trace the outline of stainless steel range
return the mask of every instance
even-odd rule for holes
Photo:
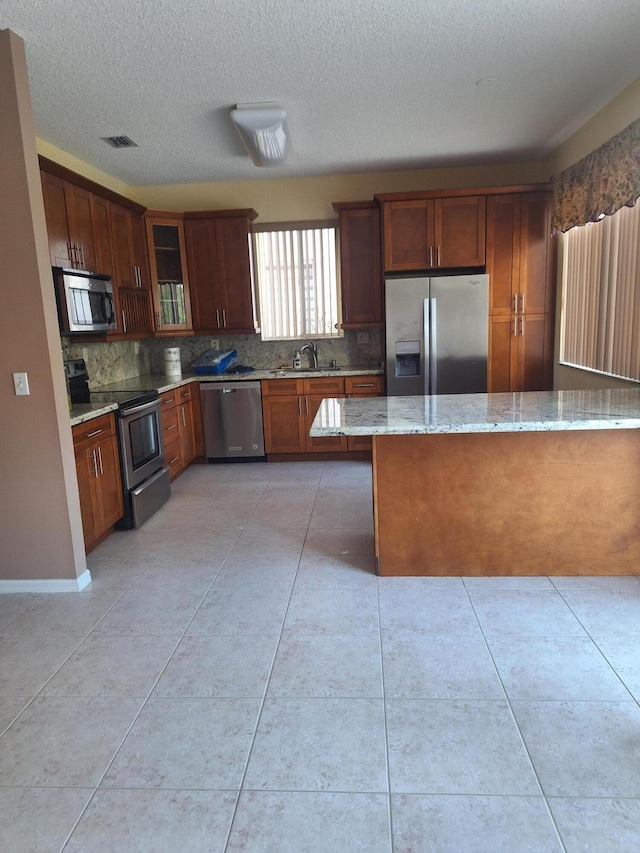
[[[165,457],[161,426],[160,401],[158,391],[110,391],[90,392],[86,366],[82,358],[65,362],[65,374],[73,403],[118,403],[116,417],[125,514],[115,526],[119,529],[138,528],[170,497],[169,466],[165,464]]]
[[[121,529],[137,528],[162,506],[170,496],[169,466],[165,464],[165,457],[160,415],[160,402],[158,391],[133,396],[127,391],[128,399],[120,402],[117,412],[117,423],[124,497],[125,516],[116,526]]]

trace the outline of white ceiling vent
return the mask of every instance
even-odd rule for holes
[[[134,142],[131,138],[125,135],[117,135],[119,136],[103,137],[101,138],[110,145],[115,148],[123,148],[138,147],[138,144]]]

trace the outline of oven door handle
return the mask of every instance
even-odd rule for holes
[[[155,399],[137,406],[131,408],[121,409],[120,413],[121,417],[127,417],[131,415],[150,410],[154,408],[159,406],[159,399]]]

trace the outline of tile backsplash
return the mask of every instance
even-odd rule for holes
[[[67,336],[62,338],[63,359],[84,358],[87,365],[91,388],[148,374],[164,372],[164,348],[169,347],[180,347],[182,370],[187,371],[198,357],[211,347],[213,336],[196,336],[93,343],[77,343]],[[338,366],[378,366],[382,358],[382,330],[376,329],[363,332],[345,330],[343,339],[315,339],[318,349],[318,358],[321,365],[335,360]],[[259,336],[239,335],[219,337],[220,349],[237,349],[238,363],[251,366],[257,369],[272,369],[284,364],[291,364],[295,353],[306,341],[262,341]],[[302,363],[306,365],[306,353]]]

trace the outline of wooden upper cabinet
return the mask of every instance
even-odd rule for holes
[[[386,271],[409,271],[419,269],[426,269],[433,265],[433,244],[434,240],[433,219],[434,204],[432,199],[423,199],[382,203],[382,215],[384,242],[384,267]]]
[[[142,215],[117,204],[111,204],[110,218],[111,224],[111,239],[113,247],[114,263],[114,277],[117,287],[133,288],[150,290],[151,285],[149,271],[148,253],[144,220]]]
[[[156,331],[173,333],[192,329],[191,306],[187,268],[183,220],[174,214],[162,214],[158,212],[146,212],[146,223]]]
[[[524,312],[533,314],[548,313],[554,310],[555,293],[556,241],[552,234],[552,208],[553,202],[552,193],[528,193],[522,195],[521,208],[520,280],[525,300]]]
[[[486,207],[484,195],[455,197],[435,199],[434,219],[436,268],[457,268],[482,266],[485,262],[485,227]]]
[[[82,269],[99,272],[95,233],[94,216],[93,194],[82,188],[67,183],[65,190],[65,194],[67,201],[71,242],[77,257],[76,266]]]
[[[551,234],[551,193],[545,191],[493,195],[487,199],[487,258],[486,267],[490,282],[490,329],[489,392],[548,390],[552,388],[555,284],[555,242]]]
[[[535,193],[509,194],[490,196],[487,202],[487,255],[486,268],[491,281],[490,302],[490,316],[518,314],[541,314],[553,311],[555,287],[555,241],[551,236],[551,193],[539,192]]]
[[[339,214],[341,290],[342,300],[342,327],[348,329],[381,327],[383,318],[381,275],[381,241],[380,208],[376,202],[354,202],[352,203],[334,203],[333,207]]]
[[[111,239],[110,218],[110,202],[96,195],[93,200],[93,219],[95,230],[95,247],[99,272],[113,277],[113,255]]]
[[[90,191],[41,170],[41,177],[49,243],[50,255],[52,265],[104,273],[98,249],[99,234],[98,213],[95,196]]]
[[[252,272],[251,222],[258,215],[252,210],[186,213],[184,225],[192,305],[193,328],[195,332],[230,334],[248,334],[257,332],[254,290]]]
[[[384,269],[389,272],[449,269],[483,266],[485,259],[485,196],[477,195],[383,201],[382,206],[384,245]]]
[[[65,181],[45,171],[41,171],[41,177],[51,265],[68,268],[72,266],[68,213],[65,192]]]

